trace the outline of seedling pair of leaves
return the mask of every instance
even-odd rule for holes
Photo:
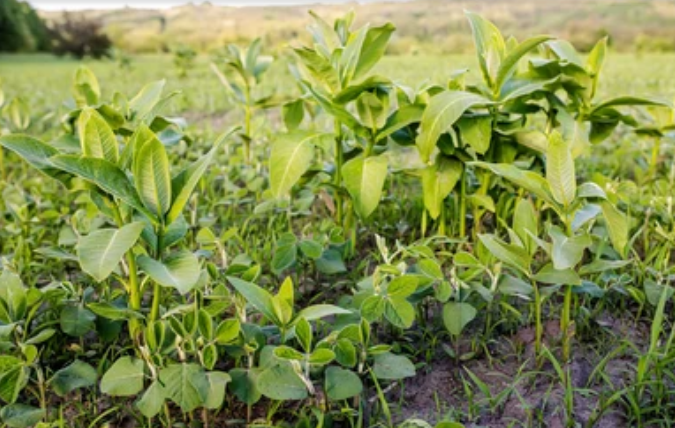
[[[326,249],[323,244],[313,239],[304,239],[299,241],[293,233],[284,233],[279,238],[276,244],[272,261],[272,271],[278,275],[298,265],[313,264],[318,272],[329,275],[346,272],[346,267],[343,260],[343,254],[339,245],[335,245],[331,242]]]

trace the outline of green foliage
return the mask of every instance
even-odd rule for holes
[[[668,102],[633,95],[602,98],[608,42],[601,39],[586,58],[567,41],[542,35],[518,41],[482,17],[468,12],[478,63],[475,71],[441,72],[447,80],[408,87],[390,76],[385,57],[395,30],[392,24],[356,27],[353,12],[328,23],[312,12],[311,44],[293,48],[290,77],[299,85],[293,96],[271,98],[271,86],[281,86],[257,38],[245,50],[231,45],[214,57],[214,70],[243,116],[243,127],[213,138],[223,106],[213,91],[192,86],[202,64],[186,61],[182,95],[165,90],[174,83],[158,79],[129,97],[102,87],[91,69],[77,69],[72,84],[72,100],[53,109],[9,85],[3,86],[0,144],[1,229],[0,234],[0,417],[6,426],[115,425],[129,417],[142,426],[214,425],[222,422],[266,426],[396,426],[395,414],[408,411],[408,388],[420,388],[415,376],[432,376],[441,363],[464,387],[418,392],[435,394],[440,428],[480,423],[479,415],[502,416],[505,404],[527,407],[525,424],[535,424],[555,412],[570,426],[576,424],[574,399],[581,393],[598,396],[593,419],[618,406],[629,425],[643,426],[669,412],[673,336],[669,331],[674,232],[671,187],[673,108]],[[598,367],[581,387],[572,375],[579,362],[578,348],[585,359],[637,361],[618,386]],[[505,357],[523,365],[508,376],[501,391],[473,366],[500,365]],[[561,404],[532,407],[522,384],[536,375],[537,390],[562,391]],[[649,343],[630,346],[613,319],[641,326],[649,320]],[[190,126],[175,114],[196,112],[197,100],[214,103],[205,113],[212,127]],[[400,427],[432,427],[427,422],[411,419]],[[128,73],[147,73],[144,62]],[[226,143],[233,134],[244,148]]]

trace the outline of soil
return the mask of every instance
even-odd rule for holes
[[[400,403],[397,421],[415,418],[432,423],[450,419],[464,424],[468,428],[537,427],[564,428],[566,424],[564,393],[565,389],[554,367],[548,360],[537,370],[534,360],[533,331],[524,328],[513,337],[503,339],[492,350],[491,359],[484,355],[470,361],[460,362],[446,355],[440,355],[414,377],[405,382],[403,388],[390,395],[391,401]],[[610,359],[604,369],[606,380],[591,379],[594,369],[619,343],[612,337],[629,337],[638,348],[645,347],[649,332],[645,326],[636,326],[630,322],[604,315],[603,341],[607,342],[600,351],[597,343],[574,343],[574,355],[568,366],[575,391],[573,416],[577,426],[603,428],[628,427],[620,407],[611,407],[591,424],[587,426],[599,408],[599,395],[610,396],[632,381],[636,359],[621,353]],[[467,369],[488,386],[493,399],[502,392],[505,397],[500,405],[491,406],[489,401],[467,374]],[[546,324],[544,345],[555,350],[556,333],[560,332],[551,322]],[[468,401],[462,376],[471,387],[474,397]],[[525,345],[519,356],[514,353],[513,343]]]

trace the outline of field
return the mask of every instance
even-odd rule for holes
[[[331,428],[670,427],[675,425],[675,345],[672,250],[675,245],[673,147],[675,79],[675,54],[613,52],[601,38],[588,55],[559,40],[527,34],[512,41],[479,15],[466,14],[475,32],[467,32],[468,54],[384,54],[393,28],[383,25],[359,30],[344,20],[328,27],[315,20],[316,44],[297,50],[255,42],[212,55],[140,54],[99,61],[80,61],[40,54],[0,56],[0,421],[8,427],[264,427]]]

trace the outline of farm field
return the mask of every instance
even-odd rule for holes
[[[394,55],[385,52],[394,27],[352,25],[349,15],[329,23],[307,15],[315,43],[270,51],[259,39],[210,54],[120,55],[105,60],[77,60],[42,54],[0,54],[0,427],[258,427],[331,428],[672,427],[675,423],[674,205],[675,53],[616,53],[602,38],[585,54],[563,40],[532,34],[516,42],[480,15],[465,14],[473,53]]]

